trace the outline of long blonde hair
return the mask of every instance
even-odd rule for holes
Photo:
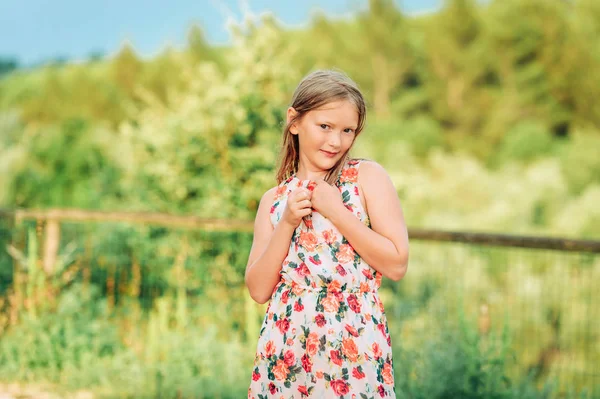
[[[303,78],[294,92],[290,106],[296,110],[296,114],[285,127],[283,131],[283,139],[276,177],[278,184],[287,179],[298,170],[299,156],[299,145],[298,136],[291,133],[290,129],[293,124],[298,121],[306,114],[312,110],[317,109],[331,102],[343,100],[349,101],[356,106],[358,114],[358,124],[354,140],[364,128],[366,116],[366,105],[362,94],[354,81],[342,72],[334,70],[316,70]],[[325,179],[329,184],[334,184],[349,155],[350,148],[329,171]]]

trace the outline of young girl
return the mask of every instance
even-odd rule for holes
[[[364,99],[356,84],[344,74],[334,71],[317,71],[306,76],[297,87],[287,114],[281,162],[277,175],[279,185],[267,191],[262,198],[256,216],[253,243],[249,257],[245,280],[252,298],[261,304],[271,299],[260,333],[248,395],[249,399],[274,398],[330,398],[395,397],[391,342],[382,303],[377,292],[383,275],[397,282],[406,274],[408,259],[408,236],[398,196],[386,171],[375,162],[349,158],[348,153],[364,126],[366,111]]]

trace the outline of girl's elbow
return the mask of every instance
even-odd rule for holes
[[[267,296],[254,293],[256,294],[254,294],[250,293],[251,298],[256,302],[261,305],[264,304],[269,301],[270,297],[271,296]]]
[[[246,281],[246,286],[248,289],[249,294],[252,299],[256,302],[261,305],[265,303],[270,299],[270,295],[266,295],[255,288],[253,290],[248,283],[248,281]]]
[[[398,267],[400,268],[396,268],[392,274],[391,272],[390,279],[396,282],[400,281],[405,275],[406,273],[406,267]]]
[[[400,281],[405,275],[407,271],[408,265],[408,257],[409,259],[408,251],[408,247],[403,250],[397,251],[392,258],[390,258],[389,274],[389,278],[394,281]]]
[[[389,278],[396,282],[401,280],[406,274],[408,266],[408,261],[406,260],[402,260],[401,262],[397,262],[394,266],[391,272]]]
[[[267,290],[263,282],[256,281],[259,276],[253,275],[249,272],[250,268],[248,268],[244,279],[246,288],[247,288],[250,296],[254,301],[260,304],[264,304],[270,300],[272,295],[272,290]]]

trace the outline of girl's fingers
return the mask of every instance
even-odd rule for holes
[[[298,201],[300,201],[311,198],[311,194],[308,190],[304,189],[302,189],[295,196]]]
[[[304,208],[299,211],[299,214],[302,216],[300,217],[304,217],[311,214],[312,212],[312,208]]]
[[[292,210],[297,212],[298,211],[303,210],[307,208],[311,208],[313,206],[312,205],[311,201],[307,200],[302,200],[293,204],[290,206]]]
[[[305,200],[300,201],[297,203],[300,210],[301,209],[308,207],[311,207],[312,205],[311,201],[307,199]]]

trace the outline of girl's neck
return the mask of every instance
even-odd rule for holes
[[[321,180],[325,180],[325,179],[332,169],[328,170],[323,170],[318,168],[314,168],[310,166],[308,166],[300,160],[298,165],[298,169],[293,175],[300,180],[304,181],[305,180],[310,180],[314,181]],[[344,165],[350,159],[346,157],[344,161]]]
[[[329,171],[312,171],[302,167],[299,167],[295,174],[296,177],[300,180],[310,180],[314,181],[319,180],[324,180],[327,175]]]

